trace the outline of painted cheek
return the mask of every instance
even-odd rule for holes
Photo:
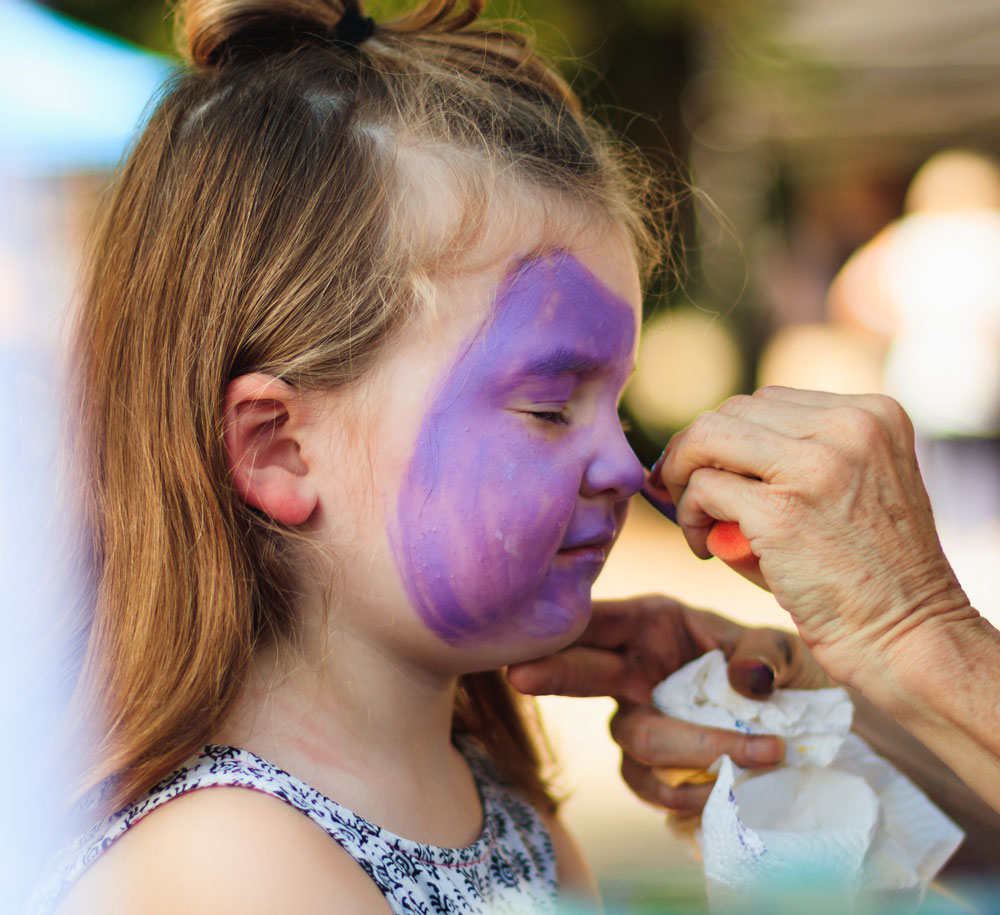
[[[529,417],[499,407],[512,368],[527,362],[547,340],[585,351],[599,361],[617,365],[629,361],[636,329],[633,309],[599,284],[573,257],[566,255],[527,263],[512,274],[498,298],[493,317],[468,344],[445,377],[423,421],[389,530],[396,560],[413,605],[429,628],[450,644],[515,633],[538,639],[564,633],[590,613],[590,588],[597,571],[554,561],[578,502],[595,429],[572,431],[555,440]],[[616,419],[612,446],[601,451],[602,475],[623,491],[641,486],[643,472],[628,450]]]
[[[506,623],[519,629],[517,617],[531,616],[533,602],[539,592],[574,506],[579,476],[573,479],[571,462],[553,462],[548,446],[523,429],[523,420],[515,415],[500,416],[489,411],[450,410],[426,422],[406,482],[410,497],[401,499],[398,514],[403,575],[416,608],[431,629],[448,642],[458,642]]]

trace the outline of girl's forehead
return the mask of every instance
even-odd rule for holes
[[[623,335],[634,337],[635,309],[630,300],[626,274],[609,278],[616,288],[569,251],[562,250],[531,258],[517,265],[505,277],[493,302],[491,321],[506,324],[512,331],[529,327],[531,333],[556,336],[567,335],[587,341],[587,346],[596,354],[602,354],[610,347],[616,350]]]
[[[426,326],[434,333],[448,327],[463,326],[467,329],[496,319],[501,312],[515,310],[522,321],[534,324],[551,323],[557,312],[560,318],[581,320],[600,305],[626,307],[638,318],[641,313],[641,287],[636,259],[627,235],[617,226],[597,225],[567,235],[553,243],[530,243],[495,254],[487,260],[472,256],[473,268],[433,281],[433,304],[424,313],[429,320]]]
[[[503,384],[522,378],[588,377],[602,375],[627,377],[633,371],[639,315],[639,286],[636,265],[618,249],[582,247],[531,253],[503,264],[491,276],[470,276],[467,283],[451,283],[441,291],[438,314],[420,348],[422,354],[439,353],[438,365],[458,367],[468,382],[489,377]]]

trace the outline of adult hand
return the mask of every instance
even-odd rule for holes
[[[695,725],[664,716],[650,705],[652,688],[680,667],[711,649],[721,649],[728,659],[729,680],[735,689],[752,698],[764,698],[777,687],[818,688],[830,683],[796,635],[776,629],[749,629],[706,611],[694,610],[663,596],[647,596],[624,600],[596,602],[590,624],[574,645],[545,658],[511,666],[507,676],[516,689],[532,695],[613,696],[620,705],[611,722],[611,734],[623,750],[622,775],[627,784],[645,801],[686,814],[702,809],[712,785],[670,785],[656,773],[667,768],[704,768],[726,753],[742,768],[758,768],[778,763],[785,752],[779,737],[747,735]]]
[[[838,681],[852,683],[859,668],[878,670],[889,656],[904,655],[909,632],[927,620],[975,615],[942,552],[914,453],[912,426],[902,409],[892,399],[878,395],[845,396],[770,386],[750,396],[735,397],[697,419],[673,438],[654,473],[676,503],[678,520],[694,553],[707,558],[706,537],[714,520],[737,521],[759,560],[760,574],[782,607],[787,610],[820,664]],[[914,656],[903,663],[921,663],[918,652]]]

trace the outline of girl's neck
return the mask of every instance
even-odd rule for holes
[[[342,631],[319,651],[317,641],[301,647],[271,645],[257,650],[248,687],[234,714],[214,738],[215,742],[245,748],[279,766],[365,818],[396,833],[430,844],[459,847],[475,840],[481,827],[481,806],[468,766],[450,742],[456,678],[433,675],[401,658],[387,656],[384,646]],[[450,811],[442,820],[439,811]]]

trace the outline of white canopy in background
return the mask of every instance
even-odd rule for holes
[[[171,61],[24,0],[0,0],[0,171],[41,175],[108,168],[118,161],[150,99],[169,71]]]

